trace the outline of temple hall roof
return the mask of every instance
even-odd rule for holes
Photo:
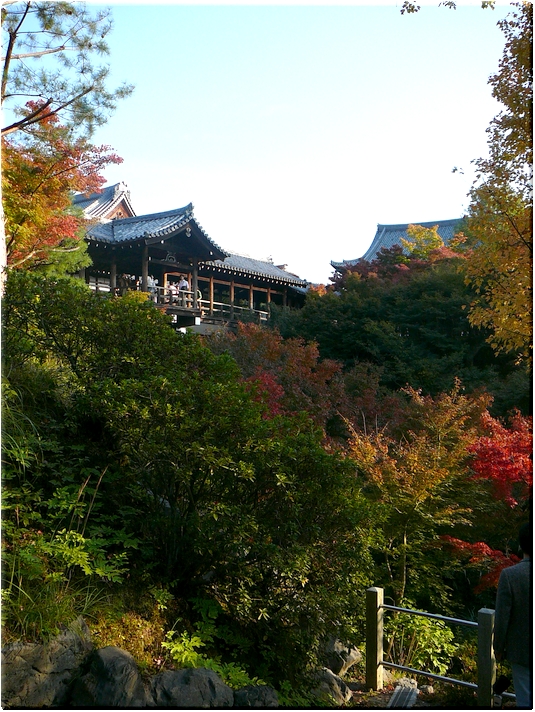
[[[104,187],[100,192],[96,192],[88,196],[83,194],[76,194],[73,199],[73,204],[82,209],[86,218],[91,219],[97,219],[103,221],[110,220],[112,215],[123,201],[126,210],[129,214],[128,217],[135,216],[136,214],[132,206],[130,198],[130,192],[125,183],[121,182],[116,184]]]
[[[456,231],[456,226],[460,223],[461,218],[444,220],[438,220],[427,222],[415,222],[404,224],[400,224],[386,225],[378,224],[375,236],[370,246],[366,252],[362,257],[340,262],[331,262],[332,267],[343,270],[353,266],[362,259],[367,261],[371,261],[375,259],[379,251],[383,248],[390,248],[396,245],[401,245],[401,238],[408,239],[407,231],[409,224],[418,225],[429,228],[433,227],[438,225],[438,233],[445,244],[448,244],[453,237]]]

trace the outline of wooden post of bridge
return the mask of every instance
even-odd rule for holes
[[[214,280],[213,276],[210,276],[209,285],[209,312],[210,316],[213,316],[214,312]]]
[[[381,690],[383,687],[383,623],[384,612],[383,608],[384,592],[382,588],[371,587],[366,590],[366,689]]]
[[[141,291],[148,292],[148,265],[149,261],[148,256],[148,246],[146,243],[143,247],[142,258],[142,265],[141,263],[142,270]]]
[[[113,295],[117,286],[117,269],[116,262],[114,259],[111,264],[110,271],[110,290]]]
[[[198,258],[194,256],[193,260],[192,283],[193,298],[192,305],[195,310],[200,306],[198,303],[198,298],[197,294],[198,290]]]
[[[496,665],[493,648],[494,610],[483,608],[478,611],[477,679],[477,694],[478,706],[489,709],[493,707],[494,696],[493,687],[496,677]]]

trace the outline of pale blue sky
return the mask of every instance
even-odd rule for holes
[[[164,211],[193,202],[197,220],[216,243],[226,249],[288,265],[288,269],[313,282],[327,282],[333,271],[330,262],[360,257],[370,245],[378,223],[422,222],[462,216],[472,180],[470,161],[486,153],[486,127],[500,107],[492,98],[487,77],[497,70],[505,39],[496,24],[510,9],[504,4],[491,11],[460,3],[455,12],[424,1],[419,14],[400,16],[400,3],[377,5],[263,5],[111,3],[116,27],[110,37],[112,80],[135,83],[135,95],[121,103],[113,118],[95,135],[95,142],[111,145],[125,162],[106,170],[107,182],[126,182],[137,214]],[[464,175],[452,172],[453,166],[463,167]]]

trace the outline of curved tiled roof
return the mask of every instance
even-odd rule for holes
[[[190,203],[185,207],[158,213],[114,220],[92,226],[87,232],[88,239],[92,241],[119,244],[155,238],[163,238],[174,233],[191,222],[195,224],[209,244],[221,255],[227,255],[226,251],[221,249],[204,231],[196,221],[193,215],[193,205]]]
[[[286,271],[275,265],[271,262],[257,259],[235,253],[231,253],[223,260],[216,260],[203,262],[202,265],[214,269],[222,269],[234,273],[241,273],[254,276],[266,277],[297,286],[305,286],[309,283],[296,275]]]
[[[123,201],[125,202],[132,215],[136,215],[130,200],[130,192],[125,184],[121,182],[113,185],[104,187],[100,192],[96,192],[88,196],[82,194],[78,194],[73,197],[73,204],[82,209],[86,218],[91,219],[107,220],[107,216]]]
[[[425,222],[416,222],[405,224],[383,225],[378,223],[376,233],[371,245],[362,257],[340,262],[331,261],[331,265],[336,269],[346,269],[354,265],[362,259],[367,261],[371,261],[375,259],[379,251],[383,248],[390,248],[396,245],[401,245],[401,239],[408,239],[407,229],[410,224],[430,228],[438,225],[438,233],[443,240],[444,244],[448,244],[453,237],[456,231],[456,226],[460,223],[462,218]]]

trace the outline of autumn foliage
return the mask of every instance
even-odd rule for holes
[[[71,201],[73,192],[91,193],[98,190],[105,181],[101,174],[104,167],[111,163],[119,163],[123,160],[113,153],[108,146],[93,146],[84,138],[75,138],[69,129],[59,123],[59,119],[52,115],[16,141],[2,138],[3,169],[2,174],[2,187],[5,218],[7,262],[8,268],[32,268],[55,261],[61,252],[74,251],[80,247],[82,218],[71,209]],[[28,105],[29,112],[36,109],[31,101]]]
[[[495,496],[502,499],[512,507],[518,505],[520,500],[527,500],[531,494],[533,473],[532,450],[533,445],[532,434],[532,418],[523,416],[517,411],[511,418],[511,423],[509,428],[486,413],[484,417],[484,424],[490,434],[479,438],[475,443],[469,446],[468,451],[474,455],[471,465],[476,477],[491,480],[494,486]]]
[[[483,542],[469,543],[445,534],[442,538],[445,543],[451,545],[456,554],[461,557],[468,556],[468,566],[472,566],[486,569],[486,572],[482,574],[477,585],[473,588],[475,593],[480,593],[489,588],[493,588],[497,587],[501,571],[506,568],[519,562],[519,557],[513,554],[507,554],[500,550],[493,549]]]
[[[507,515],[515,521],[529,503],[532,496],[532,418],[522,416],[518,411],[513,414],[508,427],[485,411],[482,416],[482,426],[487,432],[468,446],[467,451],[473,458],[470,464],[474,479],[490,481],[492,487],[491,491],[497,503],[505,503],[509,511]],[[455,556],[467,560],[467,566],[478,569],[481,573],[479,581],[474,590],[476,594],[497,586],[500,574],[503,569],[518,562],[518,557],[514,553],[493,548],[483,541],[471,543],[445,534],[442,539],[451,549]]]
[[[257,398],[263,402],[270,417],[283,413],[290,414],[305,410],[319,427],[325,428],[329,419],[335,417],[338,411],[344,407],[345,396],[342,375],[342,365],[334,360],[320,359],[316,343],[306,343],[302,338],[283,339],[278,331],[260,327],[254,324],[240,324],[236,334],[231,333],[219,334],[206,340],[207,346],[216,353],[229,353],[237,361],[244,379],[256,389]]]

